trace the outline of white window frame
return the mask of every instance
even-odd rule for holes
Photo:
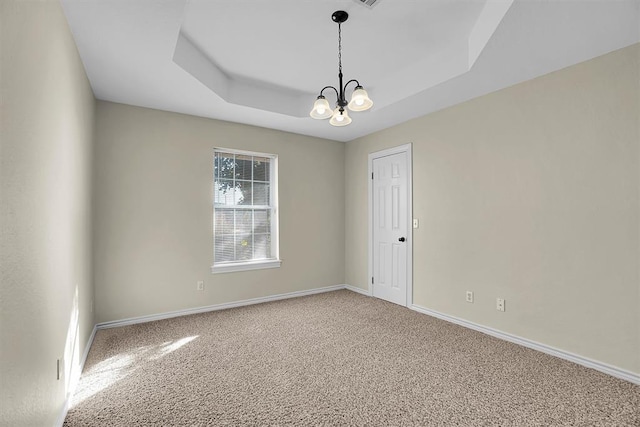
[[[218,147],[214,148],[213,158],[215,162],[215,156],[218,152],[238,155],[242,155],[258,157],[265,157],[270,159],[269,176],[271,219],[271,253],[273,258],[261,260],[242,261],[228,262],[216,264],[215,259],[215,200],[213,196],[215,193],[215,164],[213,163],[214,176],[212,181],[212,213],[213,264],[210,269],[213,274],[262,269],[279,268],[282,262],[279,257],[279,231],[278,202],[278,156],[273,154]]]

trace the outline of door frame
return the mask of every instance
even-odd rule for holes
[[[372,284],[373,272],[373,212],[373,160],[399,153],[406,153],[407,159],[408,190],[407,199],[407,224],[408,228],[407,235],[407,270],[406,275],[407,281],[405,307],[411,307],[413,303],[413,277],[412,273],[413,257],[413,223],[412,200],[413,174],[412,176],[412,143],[408,143],[403,145],[382,150],[368,154],[368,173],[367,177],[368,181],[368,294],[373,297],[373,288]]]

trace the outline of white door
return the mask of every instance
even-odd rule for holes
[[[372,188],[373,228],[372,236],[373,264],[372,290],[373,296],[380,298],[405,306],[407,305],[407,247],[410,243],[410,230],[408,222],[408,186],[409,182],[407,152],[399,153],[373,159],[373,184]]]

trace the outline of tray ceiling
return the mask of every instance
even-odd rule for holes
[[[640,41],[640,14],[638,1],[440,0],[421,1],[381,0],[371,9],[350,0],[334,1],[186,0],[63,0],[63,5],[95,95],[98,99],[272,128],[335,140],[346,141],[626,46]],[[334,128],[325,121],[316,121],[307,116],[320,89],[327,85],[337,86],[337,26],[330,17],[334,10],[346,10],[351,16],[342,26],[343,68],[345,79],[358,79],[375,102],[372,111],[351,114],[354,122],[347,127]]]

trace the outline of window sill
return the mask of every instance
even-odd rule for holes
[[[264,269],[279,268],[281,264],[281,260],[265,260],[263,261],[257,261],[242,263],[235,263],[220,265],[215,265],[211,267],[211,273],[213,274],[234,272],[251,270]]]

